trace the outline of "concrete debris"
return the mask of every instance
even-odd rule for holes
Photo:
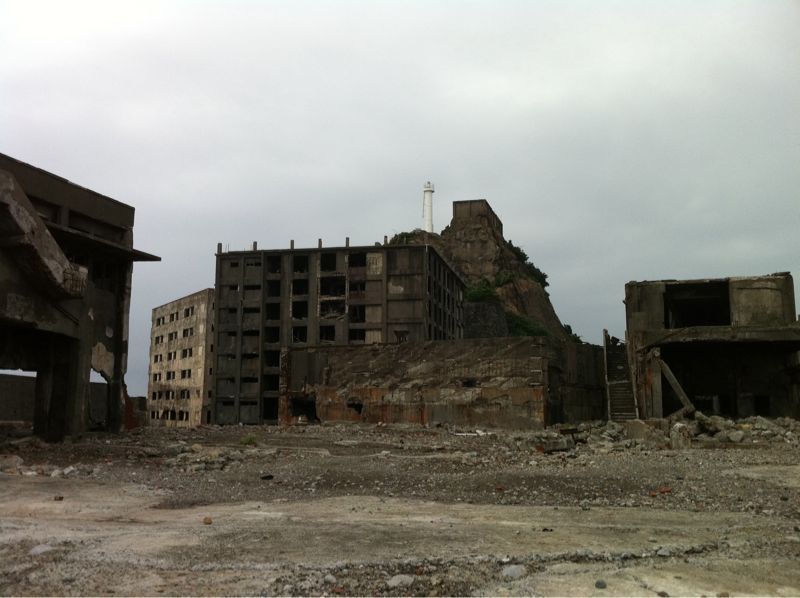
[[[22,458],[17,455],[0,455],[0,473],[17,474],[24,461]]]
[[[47,544],[39,544],[30,550],[28,554],[32,556],[36,556],[55,550],[55,548]]]
[[[415,577],[411,575],[404,574],[400,574],[392,577],[386,582],[387,587],[391,588],[406,587],[411,585],[415,582]]]
[[[501,577],[508,580],[513,580],[521,578],[527,575],[527,570],[525,566],[516,564],[514,565],[509,565],[503,568],[501,572]]]

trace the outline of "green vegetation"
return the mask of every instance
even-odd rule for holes
[[[466,289],[464,297],[466,301],[473,302],[499,302],[500,300],[496,292],[496,285],[485,279],[483,279],[476,284]]]
[[[521,336],[548,336],[547,330],[534,320],[528,317],[519,315],[509,311],[505,311],[506,320],[510,336],[520,337]]]
[[[255,435],[250,434],[250,435],[243,436],[239,441],[241,445],[248,446],[254,446],[257,444],[257,440],[255,436]]]
[[[389,245],[401,245],[410,244],[416,241],[419,233],[424,232],[420,229],[416,229],[412,231],[401,232],[394,235],[389,241]]]
[[[507,246],[509,249],[518,259],[522,263],[524,272],[531,278],[539,283],[544,288],[548,287],[547,275],[534,265],[530,260],[526,252],[520,247],[515,246],[511,240],[507,241]]]

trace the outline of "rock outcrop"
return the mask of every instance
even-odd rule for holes
[[[469,295],[468,302],[498,302],[509,319],[504,334],[545,334],[553,339],[566,340],[570,335],[557,316],[546,291],[546,276],[528,260],[525,252],[503,237],[502,223],[485,200],[454,202],[453,220],[439,235],[419,230],[398,235],[392,241],[396,243],[422,243],[434,246],[451,264],[464,280],[468,288],[480,291]],[[465,330],[466,336],[481,336],[486,334],[485,326],[481,325],[472,330]],[[476,307],[466,312],[484,313],[493,309]]]

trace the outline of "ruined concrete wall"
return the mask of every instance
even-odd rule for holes
[[[796,321],[794,290],[794,284],[791,276],[780,276],[731,279],[729,284],[732,319],[732,326],[778,326],[792,323]]]
[[[679,281],[630,282],[625,286],[628,356],[641,417],[663,417],[676,411],[684,405],[665,376],[671,371],[689,400],[702,410],[737,417],[755,414],[776,416],[798,414],[798,383],[790,360],[800,342],[800,326],[796,323],[793,279],[787,272],[767,276]]]
[[[547,368],[554,351],[540,338],[484,339],[365,347],[293,349],[289,354],[290,365],[284,385],[286,390],[281,400],[281,420],[290,424],[299,412],[292,407],[293,401],[316,398],[316,416],[323,420],[375,421],[430,424],[445,423],[515,428],[543,427],[547,419]]]
[[[34,416],[34,399],[36,384],[36,377],[8,374],[0,374],[0,421],[10,421],[33,422]],[[105,421],[107,414],[107,387],[106,383],[92,382],[90,388],[89,418],[92,425],[100,424]]]
[[[567,343],[564,350],[564,357],[563,361],[565,368],[563,375],[564,380],[563,397],[563,422],[575,422],[602,419],[606,418],[606,403],[604,378],[603,352],[602,347],[589,344]]]

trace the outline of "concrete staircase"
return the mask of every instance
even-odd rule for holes
[[[620,342],[612,342],[607,332],[604,330],[604,339],[605,373],[608,408],[608,419],[615,421],[638,419],[639,415],[632,387],[625,344]]]

